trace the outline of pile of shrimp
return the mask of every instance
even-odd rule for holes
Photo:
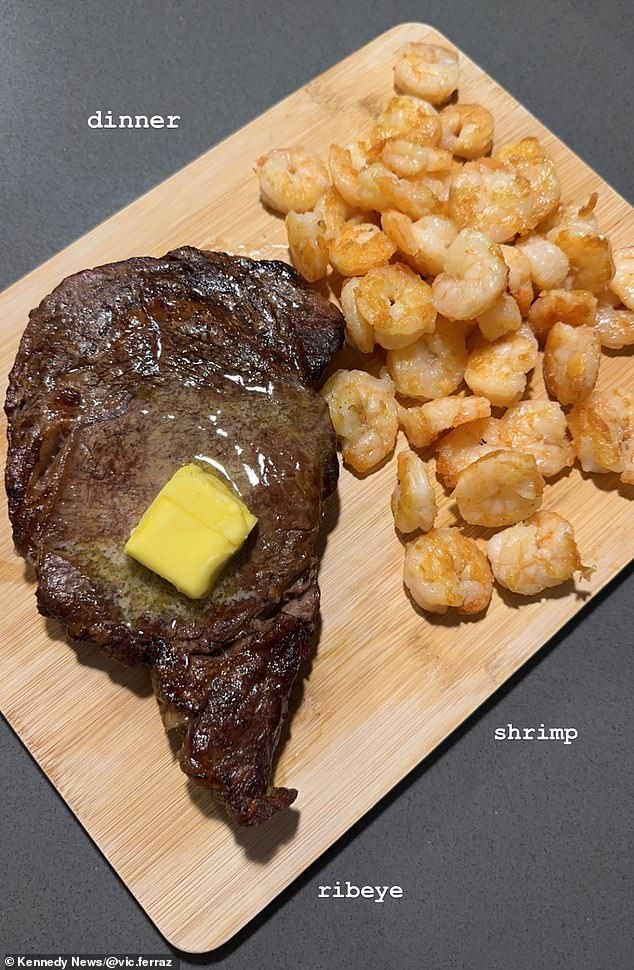
[[[401,428],[410,446],[397,456],[397,480],[391,500],[395,529],[405,540],[404,582],[414,602],[426,612],[482,613],[490,603],[494,581],[516,594],[531,596],[593,570],[582,564],[572,525],[556,512],[542,510],[544,483],[579,462],[584,473],[616,473],[624,484],[634,484],[634,393],[599,388],[602,349],[616,352],[634,344],[634,247],[613,250],[595,215],[596,194],[581,202],[564,202],[554,163],[538,139],[531,136],[498,147],[494,140],[494,117],[485,106],[458,101],[459,65],[457,53],[436,45],[410,42],[399,53],[394,69],[396,91],[363,140],[331,147],[327,163],[301,147],[275,149],[257,160],[256,169],[263,203],[285,216],[290,256],[297,270],[311,283],[327,278],[345,317],[347,339],[368,367],[336,370],[322,388],[347,466],[362,476],[381,466],[392,455]],[[436,450],[435,475],[452,494],[461,521],[496,531],[484,550],[457,527],[439,528],[432,462],[418,453]],[[549,400],[525,399],[530,375],[540,361]]]

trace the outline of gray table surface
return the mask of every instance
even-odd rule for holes
[[[633,580],[622,576],[445,744],[230,944],[208,957],[188,959],[229,968],[415,967],[521,970],[618,970],[632,965],[631,862],[628,847],[631,796]],[[630,5],[624,0],[514,0],[353,3],[333,0],[263,3],[150,0],[105,2],[0,0],[0,286],[7,285],[288,93],[399,21],[430,22],[448,35],[627,197],[632,195],[633,132],[630,97],[634,86]],[[165,952],[166,945],[5,723],[1,722],[0,951]],[[181,114],[179,130],[90,132],[85,119],[99,107],[121,113]],[[318,886],[338,880],[403,886],[405,897],[380,906],[369,901],[318,899]],[[510,722],[520,726],[565,725],[580,731],[575,743],[495,743],[494,729]]]

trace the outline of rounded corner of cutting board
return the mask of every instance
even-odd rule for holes
[[[451,43],[437,27],[430,23],[419,21],[404,21],[397,24],[385,31],[369,43],[374,43],[378,41],[402,34],[414,33],[419,34],[432,33],[438,37],[444,38],[449,45]]]
[[[221,922],[216,925],[206,920],[201,920],[205,925],[191,923],[185,927],[178,925],[177,921],[170,918],[170,914],[157,918],[147,908],[143,907],[148,916],[167,943],[171,947],[180,954],[196,956],[217,955],[219,950],[237,936],[269,903],[265,903],[259,909],[242,918],[236,918],[234,922],[227,921]]]
[[[239,929],[227,929],[216,934],[212,932],[207,942],[203,943],[200,940],[201,933],[183,933],[177,928],[172,927],[166,928],[161,921],[154,918],[151,914],[147,914],[166,942],[173,950],[177,951],[177,955],[200,957],[214,954],[224,945],[235,936]]]

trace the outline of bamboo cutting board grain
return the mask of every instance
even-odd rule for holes
[[[70,646],[57,625],[40,618],[35,607],[33,582],[13,552],[6,516],[2,518],[1,588],[3,642],[0,658],[0,702],[7,719],[131,891],[169,941],[187,951],[202,952],[221,945],[280,892],[487,698],[633,557],[634,543],[627,497],[613,475],[593,481],[575,471],[546,486],[544,508],[555,508],[572,519],[585,560],[597,564],[593,580],[574,589],[569,584],[544,600],[522,600],[497,594],[484,620],[426,620],[411,607],[402,590],[402,548],[393,529],[388,503],[395,476],[393,463],[362,481],[343,471],[338,506],[332,501],[327,513],[321,574],[323,627],[318,648],[276,770],[276,782],[300,788],[295,807],[258,829],[233,831],[217,813],[208,794],[189,785],[177,767],[144,671],[119,669],[90,644]],[[391,69],[396,49],[407,40],[447,41],[426,25],[408,24],[394,28],[278,105],[8,289],[0,298],[0,363],[6,375],[30,309],[68,273],[135,254],[159,255],[182,244],[285,258],[283,223],[261,207],[251,161],[273,146],[298,143],[325,155],[330,142],[362,137],[392,92]],[[473,63],[462,57],[460,100],[481,102],[495,113],[497,142],[532,134],[540,136],[556,160],[567,198],[581,199],[598,189],[600,222],[617,246],[634,243],[634,220],[630,206]],[[600,386],[631,385],[632,359],[627,354],[603,356]],[[442,499],[440,525],[455,521],[449,502]],[[544,394],[537,381],[532,393]]]

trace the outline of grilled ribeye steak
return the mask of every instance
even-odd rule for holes
[[[288,706],[289,693],[316,628],[319,604],[315,547],[324,499],[335,489],[338,471],[335,438],[325,404],[314,388],[344,338],[340,311],[309,288],[285,263],[257,261],[183,247],[160,258],[135,258],[82,272],[63,281],[31,314],[10,378],[6,402],[9,446],[6,483],[16,548],[35,566],[39,611],[60,621],[72,638],[91,639],[123,663],[149,665],[166,726],[183,730],[180,761],[185,772],[217,792],[240,824],[257,823],[294,800],[296,791],[270,787],[271,763]],[[177,468],[191,460],[209,463],[233,481],[259,523],[207,598],[193,601],[122,552],[132,527]]]

